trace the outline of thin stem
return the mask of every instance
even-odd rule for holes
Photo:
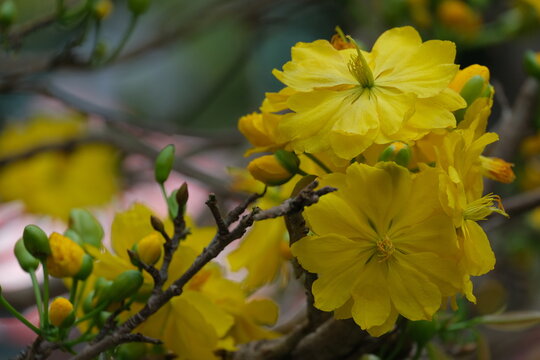
[[[332,173],[332,170],[331,170],[321,161],[315,156],[313,154],[307,153],[303,153],[323,170],[327,173],[329,174]]]
[[[39,329],[31,323],[10,304],[7,301],[4,297],[0,295],[0,305],[1,305],[9,312],[20,321],[28,327],[38,335],[41,335],[41,330]]]
[[[134,30],[138,19],[138,15],[132,15],[131,19],[130,17],[130,22],[126,31],[121,41],[118,46],[114,52],[107,61],[107,63],[109,63],[115,60],[121,52],[122,51]]]
[[[77,279],[73,279],[72,281],[72,285],[70,291],[70,295],[69,300],[73,305],[76,299],[76,296],[79,280]]]
[[[44,308],[42,300],[41,293],[39,285],[35,271],[31,271],[29,272],[32,282],[33,289],[39,314],[40,322],[40,326],[43,326],[45,322],[44,321]]]
[[[44,279],[43,286],[43,307],[44,321],[42,325],[43,328],[46,329],[48,328],[48,323],[49,319],[48,318],[49,296],[49,275],[47,266],[46,261],[42,261],[43,271],[43,275]]]
[[[76,325],[89,319],[93,317],[98,313],[104,310],[105,309],[107,304],[104,304],[100,306],[89,312],[84,316],[80,318],[75,321],[74,325]]]

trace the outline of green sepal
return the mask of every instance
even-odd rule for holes
[[[412,157],[412,152],[409,146],[403,143],[399,143],[400,146],[404,146],[398,150],[398,146],[394,143],[392,143],[382,151],[379,157],[378,161],[392,161],[404,167],[408,167],[410,161]]]
[[[298,173],[300,162],[299,158],[294,152],[290,152],[280,149],[275,152],[274,155],[278,161],[287,171],[293,175]]]
[[[461,90],[460,94],[466,102],[469,107],[477,98],[479,98],[483,91],[486,83],[485,79],[479,75],[475,75],[470,78],[465,84]]]

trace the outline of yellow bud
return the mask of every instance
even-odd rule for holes
[[[514,165],[502,159],[494,157],[488,157],[480,156],[481,163],[483,171],[483,175],[491,179],[504,183],[512,183],[515,179],[515,175],[512,169]]]
[[[109,16],[113,9],[113,3],[109,0],[98,0],[95,4],[93,10],[94,14],[97,19],[101,20]]]
[[[259,147],[270,146],[274,144],[273,136],[274,138],[273,128],[266,126],[271,124],[265,124],[265,119],[261,113],[254,112],[240,118],[238,122],[238,128],[241,133],[245,136],[252,145]]]
[[[458,33],[469,36],[476,35],[478,32],[482,23],[481,17],[466,3],[460,0],[445,0],[438,6],[437,14],[442,24]]]
[[[393,142],[386,148],[382,151],[379,157],[379,161],[393,161],[402,166],[407,167],[410,161],[412,156],[412,152],[410,148],[406,143],[400,142]]]
[[[57,297],[51,304],[49,308],[49,319],[51,324],[57,327],[66,327],[72,324],[74,319],[73,314],[73,304],[68,300],[62,297]]]
[[[50,235],[49,241],[51,249],[51,255],[48,256],[47,263],[50,275],[58,278],[69,277],[73,277],[79,273],[83,264],[83,258],[85,254],[84,250],[76,243],[70,239],[58,233],[55,232]]]
[[[489,84],[490,77],[490,73],[488,68],[482,65],[474,64],[462,69],[457,73],[455,77],[449,85],[449,87],[459,93],[463,88],[468,81],[473,77],[477,75],[481,76],[485,81],[486,84]]]
[[[158,261],[161,256],[163,245],[163,238],[159,234],[155,233],[151,233],[145,237],[138,243],[137,250],[137,254],[140,260],[145,263],[149,265],[153,265]]]
[[[292,178],[294,174],[290,173],[277,159],[274,155],[265,155],[251,161],[248,165],[248,170],[254,178],[266,184],[271,186],[284,184]]]

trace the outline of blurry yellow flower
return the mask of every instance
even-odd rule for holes
[[[520,0],[519,2],[523,3],[533,8],[536,13],[536,17],[540,17],[540,0]]]
[[[432,19],[431,15],[429,11],[429,0],[407,0],[409,7],[410,13],[414,23],[421,27],[426,28],[432,25]]]
[[[536,155],[540,155],[540,132],[535,135],[529,136],[524,139],[521,144],[521,154],[526,157],[531,157]]]
[[[109,146],[94,144],[79,145],[68,152],[49,151],[39,153],[27,159],[14,162],[0,168],[0,197],[3,201],[22,200],[25,204],[28,211],[47,214],[67,219],[71,208],[103,204],[109,201],[118,189],[117,161],[117,152]],[[87,130],[84,122],[78,118],[57,119],[42,117],[33,119],[26,125],[8,125],[0,135],[0,157],[8,157],[23,153],[37,147],[62,142],[82,136]]]
[[[72,315],[74,307],[72,303],[68,300],[62,297],[58,297],[50,304],[49,311],[49,319],[51,324],[57,327],[62,326],[65,321]]]
[[[452,42],[434,40],[423,43],[416,30],[410,27],[388,29],[375,43],[370,53],[357,49],[336,50],[328,41],[318,40],[311,43],[298,43],[292,50],[292,60],[283,66],[283,71],[274,70],[274,75],[295,92],[288,97],[287,106],[293,112],[284,115],[278,126],[280,142],[287,143],[286,148],[299,153],[305,152],[312,153],[327,152],[339,158],[350,160],[374,143],[386,143],[393,139],[405,141],[404,136],[413,139],[419,138],[433,129],[455,127],[455,118],[451,112],[465,106],[463,99],[455,92],[447,87],[459,68],[454,64],[455,46]]]
[[[399,314],[411,320],[429,320],[441,306],[444,297],[454,295],[461,291],[461,272],[457,264],[458,253],[455,231],[451,219],[442,210],[438,201],[431,195],[437,191],[437,171],[428,167],[415,176],[406,169],[393,163],[381,163],[374,167],[362,164],[354,164],[349,167],[346,174],[333,174],[322,177],[321,184],[335,187],[339,190],[322,198],[318,204],[305,210],[305,214],[314,234],[306,237],[292,245],[292,251],[304,268],[319,275],[312,288],[316,307],[325,311],[335,311],[335,315],[340,318],[353,317],[354,321],[373,335],[378,336],[391,330]]]
[[[482,20],[479,14],[476,13],[466,2],[459,0],[445,0],[438,5],[437,13],[438,17],[443,25],[459,34],[467,36],[473,36],[477,34],[480,29],[482,24]]]
[[[96,17],[100,20],[104,19],[110,15],[112,11],[114,6],[111,0],[98,0],[94,5],[94,6],[93,10]]]
[[[223,342],[239,324],[236,325],[237,313],[245,304],[245,294],[237,283],[224,279],[220,266],[215,263],[210,263],[192,278],[185,287],[182,295],[175,297],[147,321],[135,330],[149,336],[162,339],[167,348],[177,354],[179,359],[218,359],[214,352],[223,346],[239,343],[235,337],[229,342]],[[111,239],[114,252],[90,250],[96,259],[92,275],[93,279],[101,276],[107,279],[113,279],[124,271],[134,268],[126,252],[136,243],[157,233],[152,229],[149,219],[152,212],[143,204],[136,204],[128,210],[118,214],[113,221]],[[173,257],[169,270],[169,277],[164,287],[167,287],[185,272],[205,246],[207,246],[215,232],[214,228],[197,229],[188,219],[192,233],[179,247]],[[154,281],[144,272],[143,291],[150,291]],[[135,303],[127,316],[139,310],[144,304]],[[169,221],[164,224],[167,232],[171,233],[172,225]],[[232,313],[227,301],[234,303],[235,309]],[[267,337],[271,337],[273,333],[269,332]],[[255,328],[256,319],[252,319]]]
[[[50,275],[59,278],[75,276],[81,269],[83,262],[84,250],[76,243],[70,239],[58,233],[54,232],[50,235],[49,242],[51,250],[51,254],[47,259],[47,265]]]

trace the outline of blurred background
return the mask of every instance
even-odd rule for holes
[[[413,25],[425,39],[446,39],[456,42],[458,65],[480,64],[489,67],[496,94],[490,127],[499,131],[502,145],[491,151],[513,164],[518,179],[510,185],[485,184],[489,192],[499,193],[513,216],[509,221],[490,220],[485,223],[498,257],[495,271],[477,280],[478,305],[465,309],[470,316],[496,313],[503,310],[540,311],[540,207],[540,151],[538,85],[523,63],[528,50],[533,65],[540,47],[540,0],[249,0],[151,1],[148,10],[136,15],[124,0],[0,0],[0,244],[0,281],[4,295],[20,309],[29,307],[30,284],[11,252],[25,225],[35,222],[47,231],[63,230],[70,207],[92,208],[107,230],[115,212],[138,200],[148,202],[159,214],[167,214],[157,186],[153,183],[152,162],[159,149],[170,142],[176,144],[178,157],[171,188],[188,180],[191,194],[188,212],[202,223],[208,220],[202,206],[209,190],[217,193],[226,205],[244,196],[231,192],[232,179],[226,167],[243,167],[248,161],[242,156],[248,145],[235,127],[239,117],[257,110],[266,92],[277,91],[282,87],[270,72],[290,59],[290,49],[295,43],[331,38],[337,25],[369,51],[373,42],[383,31],[393,26]],[[533,322],[519,326],[479,329],[458,339],[448,339],[449,358],[540,359],[540,328]],[[32,340],[32,336],[0,309],[0,359],[11,357]]]

